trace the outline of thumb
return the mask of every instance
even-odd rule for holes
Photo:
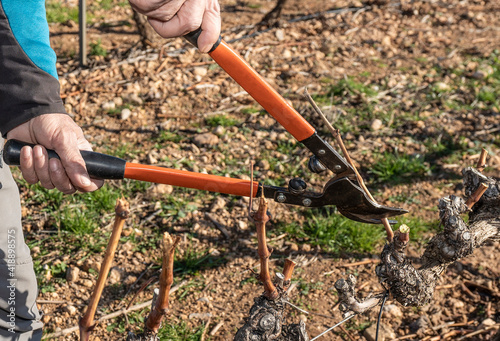
[[[80,145],[87,150],[91,149],[90,144],[86,145],[79,139],[76,133],[72,132],[64,133],[55,134],[53,140],[53,146],[57,154],[60,156],[61,162],[71,182],[78,190],[86,192],[97,189],[90,179],[83,159],[80,153]]]
[[[202,31],[198,40],[198,46],[200,51],[205,53],[210,51],[210,50],[219,38],[221,29],[221,25],[220,8],[219,4],[217,0],[207,0],[206,9],[204,13],[201,27]]]
[[[80,138],[78,138],[78,143],[77,141],[78,147],[78,149],[81,150],[89,151],[93,151],[92,145],[84,138],[82,137]]]

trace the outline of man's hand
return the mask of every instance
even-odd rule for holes
[[[46,114],[34,118],[8,132],[7,139],[16,139],[38,145],[33,148],[26,146],[21,151],[20,166],[23,176],[29,184],[33,184],[39,181],[44,188],[51,189],[56,188],[66,194],[71,194],[78,190],[82,192],[88,192],[96,190],[103,185],[103,181],[91,179],[86,170],[85,163],[78,150],[92,150],[90,143],[86,140],[80,127],[66,114]],[[54,159],[49,159],[45,148],[54,149],[62,160]]]
[[[221,26],[220,11],[220,7],[217,0],[128,0],[135,10],[147,16],[151,25],[159,35],[165,38],[169,38],[182,36],[201,27],[203,31],[198,39],[198,47],[201,52],[208,52],[217,41],[220,35]]]

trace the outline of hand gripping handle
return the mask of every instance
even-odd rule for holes
[[[185,35],[184,34],[184,38],[190,42],[193,45],[198,48],[198,39],[202,31],[201,26],[200,28]],[[217,41],[212,47],[210,51],[207,53],[210,53],[214,51],[219,45],[222,40],[222,38],[219,34],[219,37]]]
[[[80,152],[86,164],[87,171],[91,177],[101,179],[123,179],[125,170],[126,161],[120,158],[108,155],[90,151],[80,150]],[[34,147],[35,145],[11,139],[5,143],[3,153],[3,158],[6,164],[13,166],[20,166],[21,149],[26,146]],[[60,159],[59,155],[53,150],[47,149],[49,158],[55,158]]]

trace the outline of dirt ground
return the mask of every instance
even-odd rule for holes
[[[336,107],[327,100],[320,103],[330,119],[339,125],[351,154],[367,177],[375,176],[369,171],[378,161],[377,155],[396,151],[409,155],[428,155],[433,146],[448,138],[461,143],[464,152],[456,159],[433,158],[432,173],[403,182],[382,184],[373,182],[377,199],[387,204],[404,207],[415,221],[437,221],[437,199],[449,195],[461,195],[460,169],[474,164],[479,146],[489,149],[488,176],[500,177],[499,116],[498,107],[447,108],[444,97],[457,76],[449,70],[461,70],[467,78],[485,78],[493,67],[485,61],[500,50],[500,3],[490,0],[389,2],[331,1],[288,1],[277,26],[267,29],[255,25],[274,5],[274,1],[222,1],[223,37],[324,135],[328,135],[302,96],[303,89],[324,98],[330,84],[355,77],[362,84],[380,88],[375,96],[359,89],[344,89],[345,101]],[[107,56],[90,55],[89,68],[78,67],[78,27],[73,21],[50,25],[52,45],[59,57],[60,78],[66,109],[79,123],[97,151],[111,154],[124,146],[138,152],[123,152],[128,161],[162,165],[175,166],[195,171],[248,177],[250,157],[257,160],[257,180],[288,178],[282,171],[288,162],[306,163],[309,154],[296,148],[291,155],[275,150],[279,140],[289,141],[291,137],[269,116],[260,114],[258,105],[210,59],[180,39],[166,40],[143,49],[129,7],[117,4],[110,9],[96,10],[88,31],[89,42],[108,51]],[[157,215],[159,200],[173,189],[163,186],[150,186],[146,192],[129,197],[133,215],[126,230],[143,237],[156,228],[182,235],[181,255],[193,250],[204,250],[207,267],[177,277],[168,322],[194,328],[208,323],[205,340],[231,340],[262,288],[249,271],[258,269],[255,236],[247,217],[247,201],[239,198],[205,196],[192,191],[181,194],[198,208],[178,217]],[[404,307],[388,298],[382,319],[390,339],[428,340],[491,340],[500,323],[500,242],[494,241],[449,268],[440,280],[433,303],[420,308]],[[294,277],[297,281],[289,300],[311,314],[288,308],[287,322],[305,321],[311,338],[342,319],[333,283],[351,273],[357,276],[361,295],[383,291],[374,273],[380,247],[372,253],[330,253],[310,241],[272,233],[276,222],[304,221],[301,211],[271,202],[270,244],[274,251],[270,269],[278,272],[287,256],[298,262]],[[52,292],[41,292],[40,299],[48,334],[75,326],[89,298],[104,251],[87,257],[78,251],[70,255],[52,254],[42,259],[80,269],[79,280],[56,283]],[[153,240],[149,249],[138,250],[130,240],[119,245],[112,275],[102,297],[97,318],[125,307],[142,283],[159,272],[158,242]],[[358,316],[319,340],[369,340],[370,329],[376,322],[378,308],[363,316]],[[120,340],[141,325],[139,314],[126,320],[122,317],[97,325],[92,340]],[[223,114],[236,120],[240,124],[221,128],[205,125],[206,119]],[[162,131],[177,131],[182,138],[158,144],[154,138]],[[266,150],[285,165],[280,168],[259,161]],[[416,258],[422,253],[427,236],[411,245],[409,254]],[[134,304],[151,300],[153,284],[138,295]],[[46,232],[32,225],[27,239],[36,240]],[[217,138],[215,142],[199,143],[196,137],[208,133]],[[349,109],[364,108],[362,103],[372,103],[371,112],[356,114]],[[313,176],[309,183],[317,187],[326,181],[324,176]],[[230,232],[225,238],[207,213]],[[77,340],[74,332],[59,338],[63,340]],[[471,89],[464,89],[454,95],[467,97]],[[351,265],[361,260],[374,260],[365,265]],[[174,340],[200,340],[185,335]],[[110,233],[110,225],[95,233]],[[35,206],[26,214],[38,214]],[[33,251],[36,258],[41,246]],[[396,202],[388,199],[406,197]]]

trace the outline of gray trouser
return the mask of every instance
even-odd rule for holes
[[[42,336],[42,324],[36,304],[37,292],[37,283],[29,248],[25,243],[21,223],[21,209],[19,193],[17,186],[13,179],[8,166],[4,164],[0,153],[0,340],[39,341]],[[3,146],[4,140],[0,137],[0,150]]]

